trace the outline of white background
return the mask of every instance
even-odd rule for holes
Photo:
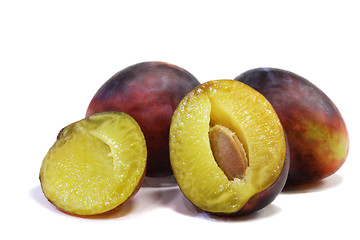
[[[359,125],[358,121],[360,53],[360,8],[355,1],[226,1],[185,1],[15,1],[0,1],[0,67],[1,91],[0,95],[1,113],[1,195],[0,200],[2,225],[0,233],[1,239],[29,238],[34,239],[93,239],[98,238],[127,239],[131,238],[172,239],[216,237],[226,239],[321,239],[359,239],[359,157]],[[247,217],[228,219],[213,218],[196,210],[183,196],[176,186],[163,188],[143,187],[133,200],[114,214],[96,218],[80,218],[67,215],[54,208],[41,193],[38,177],[41,162],[61,128],[84,117],[89,102],[99,87],[116,72],[134,63],[156,60],[168,62],[188,70],[202,82],[214,79],[232,78],[249,69],[257,67],[276,67],[292,71],[308,79],[324,91],[335,103],[344,117],[350,136],[350,151],[345,164],[336,174],[318,183],[287,191],[280,194],[271,205],[255,214]]]

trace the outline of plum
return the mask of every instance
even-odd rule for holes
[[[271,203],[284,187],[288,175],[289,165],[286,137],[280,121],[275,111],[269,102],[259,93],[250,87],[237,81],[231,80],[213,80],[202,84],[188,93],[180,103],[173,115],[170,130],[170,159],[175,178],[182,192],[197,207],[209,213],[218,215],[233,216],[249,214],[261,209]]]
[[[246,71],[235,78],[235,79],[248,85],[258,91],[266,97],[272,105],[276,111],[286,132],[290,148],[290,169],[287,184],[290,185],[316,181],[328,177],[337,171],[343,164],[348,154],[349,142],[348,132],[344,121],[338,109],[328,96],[311,82],[304,78],[292,72],[281,69],[273,68],[257,68]]]
[[[121,111],[130,114],[139,124],[145,136],[148,152],[148,159],[146,176],[151,177],[162,177],[172,175],[169,158],[169,131],[171,119],[173,113],[181,99],[192,89],[200,83],[193,75],[184,69],[174,65],[163,62],[143,62],[128,67],[117,73],[101,86],[91,101],[86,112],[86,116],[105,111]]]
[[[122,205],[133,197],[139,189],[144,179],[146,166],[146,146],[144,136],[139,126],[131,116],[121,112],[105,112],[96,114],[71,124],[61,130],[56,141],[50,149],[43,160],[40,171],[40,182],[45,197],[60,210],[75,215],[93,215],[108,212]]]

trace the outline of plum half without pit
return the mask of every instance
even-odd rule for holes
[[[43,192],[47,199],[60,210],[75,215],[91,215],[100,214],[115,209],[130,199],[139,189],[143,181],[145,174],[147,152],[144,135],[136,121],[127,114],[120,112],[106,112],[96,114],[69,125],[61,130],[54,145],[50,149],[43,160],[40,171],[40,181]]]
[[[233,216],[249,214],[261,209],[271,203],[284,187],[289,169],[289,162],[286,137],[278,116],[272,106],[260,93],[243,83],[233,80],[213,80],[202,84],[191,91],[183,98],[173,115],[170,128],[170,161],[175,178],[183,194],[196,206],[204,211],[218,215]]]

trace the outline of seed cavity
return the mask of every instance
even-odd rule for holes
[[[243,145],[239,140],[235,133],[226,127],[220,125],[216,125],[210,128],[209,135],[210,146],[214,157],[218,165],[230,181],[236,178],[241,179],[245,176],[245,171],[248,166],[248,160]]]

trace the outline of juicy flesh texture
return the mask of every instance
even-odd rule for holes
[[[170,130],[170,156],[172,168],[177,181],[183,193],[197,206],[205,211],[214,212],[233,213],[239,211],[251,197],[264,190],[274,183],[280,174],[284,163],[286,152],[285,138],[281,124],[275,112],[269,102],[257,92],[244,84],[231,80],[218,80],[206,83],[190,92],[181,102],[174,114]],[[244,178],[240,179],[229,180],[214,159],[209,141],[209,129],[215,125],[222,125],[234,132],[244,147],[250,165],[246,169]]]
[[[145,171],[146,159],[146,150],[144,137],[136,121],[124,113],[114,113],[112,114],[99,114],[70,125],[63,130],[56,142],[45,157],[40,172],[40,178],[44,194],[57,207],[67,212],[82,215],[91,215],[108,211],[118,206],[130,197],[138,185]]]

